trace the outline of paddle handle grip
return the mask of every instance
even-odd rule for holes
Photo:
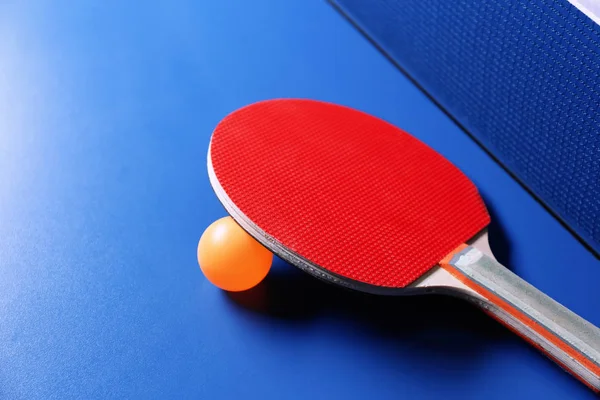
[[[473,247],[466,245],[441,262],[441,266],[470,288],[487,300],[476,302],[488,313],[525,339],[562,367],[596,392],[600,392],[600,329],[571,311],[523,280],[492,258]]]

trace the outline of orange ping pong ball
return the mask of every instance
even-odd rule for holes
[[[203,233],[198,244],[197,255],[200,268],[208,280],[217,287],[227,291],[242,291],[252,288],[262,281],[270,270],[273,256],[271,252],[246,232],[230,217],[224,217],[211,224]]]

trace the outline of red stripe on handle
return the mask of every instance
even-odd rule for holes
[[[530,343],[539,350],[589,387],[596,392],[600,392],[600,367],[584,354],[543,325],[476,281],[476,276],[467,276],[461,268],[456,266],[455,257],[458,253],[463,252],[468,246],[462,245],[440,262],[441,266],[461,282],[485,298],[493,306],[507,314],[510,318],[500,312],[495,313],[493,308],[484,310],[489,314]],[[595,375],[596,382],[591,382],[572,368],[566,365],[563,361],[526,335],[526,328],[553,345],[579,364],[583,368]],[[477,261],[470,266],[477,269]],[[523,329],[519,331],[519,324]]]

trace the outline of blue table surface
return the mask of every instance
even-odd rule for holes
[[[485,399],[594,399],[589,390],[480,311],[461,301],[440,297],[387,298],[351,293],[320,283],[278,260],[266,282],[250,292],[229,296],[206,282],[196,262],[196,244],[205,226],[226,213],[211,190],[204,163],[212,129],[228,112],[254,101],[279,97],[303,97],[345,104],[379,116],[414,134],[457,164],[478,185],[492,213],[491,241],[498,258],[520,275],[596,325],[600,325],[599,261],[327,3],[320,1],[88,1],[9,1],[0,3],[0,397],[10,399],[130,398],[393,399],[406,398]]]

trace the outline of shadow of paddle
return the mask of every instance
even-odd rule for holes
[[[324,282],[310,276],[281,260],[275,257],[274,265],[268,277],[256,287],[248,291],[235,293],[224,293],[228,299],[246,310],[287,322],[300,322],[322,316],[339,319],[352,324],[354,329],[375,340],[389,340],[395,346],[407,346],[416,347],[426,355],[444,358],[453,357],[469,360],[469,354],[475,355],[481,353],[481,346],[493,341],[504,340],[512,336],[505,329],[474,306],[463,300],[440,295],[394,296],[379,296],[353,291]]]
[[[249,291],[225,294],[228,300],[247,311],[271,318],[279,323],[300,323],[320,317],[325,317],[351,326],[352,334],[366,339],[359,342],[361,346],[377,346],[383,342],[390,352],[404,355],[408,352],[419,355],[419,362],[428,372],[431,368],[450,377],[459,372],[471,370],[474,361],[485,357],[485,348],[499,341],[518,340],[503,327],[484,313],[480,309],[464,300],[441,295],[393,296],[379,296],[353,291],[321,281],[275,257],[271,271],[263,282]],[[495,214],[491,208],[492,223],[489,227],[490,245],[500,262],[506,265],[510,263],[510,245]]]
[[[471,326],[479,326],[475,330],[490,330],[492,335],[502,330],[476,307],[465,301],[446,296],[429,295],[425,296],[379,296],[348,290],[319,280],[297,269],[275,256],[270,274],[256,287],[246,292],[225,292],[227,297],[235,303],[249,310],[279,318],[292,320],[308,318],[325,310],[332,310],[371,321],[384,328],[396,326],[388,316],[390,312],[402,311],[402,317],[414,319],[412,326],[418,329],[430,327],[434,328],[440,325],[460,329],[467,329]],[[493,208],[486,202],[492,220],[488,227],[490,246],[497,259],[508,268],[510,264],[510,244]],[[401,331],[405,332],[407,328],[403,326]]]
[[[490,247],[496,259],[507,268],[512,270],[511,263],[511,244],[503,228],[501,219],[498,216],[493,205],[482,196],[484,199],[487,208],[491,218],[491,222],[488,226],[488,232]]]

